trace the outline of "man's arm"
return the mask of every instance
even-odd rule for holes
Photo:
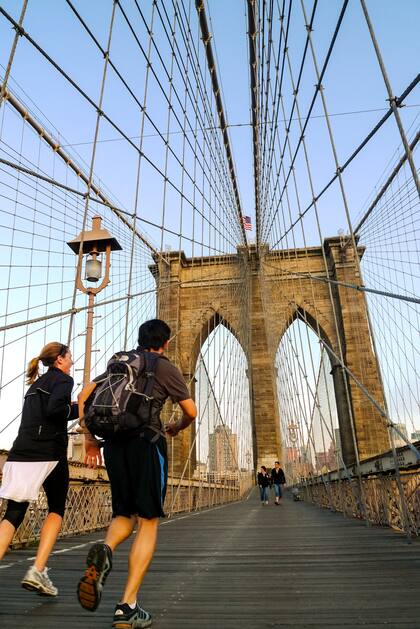
[[[85,454],[84,462],[90,467],[96,468],[99,465],[103,465],[102,457],[98,442],[92,434],[88,430],[83,422],[84,412],[84,406],[87,399],[94,390],[96,386],[96,382],[91,382],[86,385],[78,395],[78,400],[80,423],[83,430]]]
[[[166,433],[171,436],[174,437],[182,430],[188,427],[195,419],[197,415],[197,409],[195,404],[193,400],[190,398],[178,402],[183,412],[183,416],[175,422],[166,425],[165,428]]]

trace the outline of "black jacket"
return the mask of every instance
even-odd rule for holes
[[[270,484],[270,478],[268,474],[265,474],[265,475],[261,472],[259,472],[258,475],[258,485],[262,486],[263,487],[268,487]]]
[[[271,477],[273,484],[285,484],[286,482],[285,476],[283,471],[280,467],[277,471],[274,467],[271,471]]]
[[[52,461],[67,457],[67,446],[68,442],[67,429],[67,422],[78,417],[77,405],[71,403],[71,394],[74,382],[73,378],[53,366],[32,384],[26,393],[22,413],[22,417],[18,434],[9,453],[8,461]]]

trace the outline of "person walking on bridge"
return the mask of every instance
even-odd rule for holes
[[[267,468],[265,466],[261,466],[261,470],[258,474],[257,480],[260,490],[261,505],[268,505],[268,490],[270,483],[270,478],[267,472]]]
[[[271,477],[275,492],[275,504],[280,506],[282,498],[282,487],[286,482],[285,475],[283,470],[280,466],[279,461],[275,461],[275,466],[271,471]]]
[[[22,587],[42,595],[56,596],[58,591],[49,578],[46,564],[61,528],[69,484],[69,474],[67,458],[68,437],[67,432],[67,422],[78,417],[77,403],[71,403],[71,394],[74,384],[73,379],[69,374],[73,363],[71,353],[67,346],[58,342],[51,342],[44,347],[39,356],[31,360],[27,369],[27,382],[30,386],[25,396],[20,427],[3,469],[3,474],[0,497],[7,500],[7,508],[0,526],[0,559],[2,559],[18,528],[23,521],[30,502],[37,500],[41,485],[46,493],[48,505],[48,514],[41,529],[40,540],[34,564],[28,569],[22,581]],[[39,362],[49,369],[39,377]]]
[[[104,543],[97,543],[90,550],[86,560],[87,568],[78,585],[78,599],[84,609],[95,612],[99,604],[106,578],[112,567],[112,555],[118,545],[129,537],[137,525],[137,530],[129,554],[128,574],[122,597],[116,605],[112,627],[116,629],[145,628],[152,624],[151,614],[140,606],[137,600],[138,592],[154,553],[156,543],[159,518],[164,516],[163,507],[166,489],[167,473],[167,445],[165,433],[173,437],[190,425],[197,415],[197,411],[181,373],[162,353],[167,349],[171,333],[169,326],[163,320],[155,319],[144,323],[140,326],[138,339],[139,347],[135,350],[115,354],[108,364],[107,373],[116,368],[114,363],[127,360],[138,369],[138,394],[145,396],[146,390],[140,386],[140,380],[144,380],[144,373],[151,378],[152,388],[146,396],[151,401],[151,411],[145,424],[125,430],[105,439],[104,457],[111,487],[113,516]],[[99,407],[99,402],[101,382],[109,382],[108,388],[112,387],[112,378],[104,374],[85,387],[79,397],[81,417],[85,400],[96,393],[89,408]],[[179,404],[183,412],[183,417],[163,428],[160,416],[162,406],[168,397]],[[86,463],[92,466],[102,463],[100,445],[95,437],[98,432],[85,434]],[[86,427],[93,426],[89,421],[90,409],[85,417]],[[136,421],[136,416],[130,415]]]

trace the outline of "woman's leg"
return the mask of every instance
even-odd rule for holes
[[[8,500],[8,506],[4,518],[0,524],[0,560],[2,559],[8,548],[12,540],[17,529],[23,521],[26,511],[29,505],[29,502],[16,502],[12,500]]]
[[[0,524],[0,560],[3,558],[14,536],[16,530],[14,526],[7,520],[3,520]]]
[[[50,554],[56,541],[62,525],[62,516],[56,513],[52,512],[48,514],[48,515],[42,527],[41,531],[40,540],[34,565],[38,571],[42,572],[46,566]]]
[[[61,529],[69,483],[69,477],[68,464],[66,460],[60,460],[57,465],[44,481],[43,487],[47,497],[49,513],[42,527],[39,546],[34,564],[37,569],[42,572],[47,564],[48,558],[53,548]]]

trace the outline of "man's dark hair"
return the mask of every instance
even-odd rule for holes
[[[154,319],[145,322],[139,327],[138,344],[143,349],[149,349],[158,350],[163,347],[164,343],[170,339],[171,333],[170,327],[162,320],[158,319]]]

